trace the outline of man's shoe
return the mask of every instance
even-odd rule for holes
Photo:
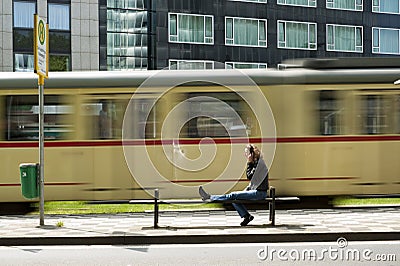
[[[207,193],[202,187],[201,185],[199,188],[199,193],[203,201],[209,200],[210,198],[210,194]]]
[[[244,217],[244,220],[239,224],[242,226],[246,226],[249,222],[253,220],[255,218],[251,215],[248,215]]]

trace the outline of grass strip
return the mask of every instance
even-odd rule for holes
[[[88,203],[84,201],[48,201],[50,202],[45,202],[44,211],[47,214],[107,214],[128,213],[132,213],[149,211],[153,210],[154,206],[150,204],[98,204]],[[222,204],[217,203],[213,204],[207,203],[209,204],[160,204],[159,207],[160,210],[177,210],[188,209],[186,210],[195,209],[215,209],[222,208]],[[35,211],[30,214],[39,214],[39,203],[34,203]]]
[[[399,205],[400,203],[400,198],[393,197],[383,198],[365,198],[345,197],[337,197],[332,200],[333,206],[366,206],[377,205],[375,206],[384,205]]]

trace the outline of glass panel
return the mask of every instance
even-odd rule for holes
[[[379,45],[381,54],[382,53],[394,54],[398,54],[400,53],[399,34],[400,30],[380,29],[380,40]]]
[[[100,99],[86,103],[82,104],[81,109],[82,114],[85,120],[85,124],[91,133],[90,139],[113,139],[122,137],[122,123],[126,108],[128,104],[128,100],[108,99],[105,97],[104,99]]]
[[[375,28],[373,28],[373,47],[379,47],[379,29]]]
[[[183,15],[179,14],[178,25],[178,41],[183,42],[200,43],[204,43],[204,18],[203,16],[199,16]]]
[[[162,121],[160,111],[162,110],[163,100],[157,100],[154,106],[154,102],[155,100],[147,98],[141,99],[135,97],[134,99],[131,99],[125,114],[126,116],[129,115],[130,120],[126,120],[128,124],[123,127],[131,129],[124,133],[129,134],[123,137],[125,138],[134,139],[152,139],[160,137],[161,127],[161,123]]]
[[[66,30],[70,30],[70,5],[54,4],[49,3],[48,7],[49,19],[48,21],[49,25],[49,29]]]
[[[342,119],[343,108],[339,109],[340,103],[334,91],[321,91],[319,95],[319,104],[320,130],[319,134],[324,135],[343,134],[343,117]]]
[[[279,33],[278,31],[279,37],[279,41],[281,42],[285,42],[285,23],[281,22],[278,23]]]
[[[48,34],[50,34],[49,41],[49,48],[52,54],[53,53],[67,53],[69,54],[71,50],[71,36],[69,32],[56,32],[52,31]]]
[[[69,71],[71,70],[70,65],[70,56],[68,55],[50,55],[49,62],[49,70],[52,71]]]
[[[258,40],[258,20],[254,20],[238,18],[234,18],[234,44],[239,45],[253,46],[257,46],[259,45]]]
[[[192,93],[187,96],[187,117],[195,117],[187,122],[180,133],[180,137],[184,138],[223,137],[243,137],[247,136],[247,130],[250,130],[250,126],[247,122],[252,120],[249,116],[250,110],[249,106],[236,94],[232,93],[209,93],[205,94],[197,93]]]
[[[205,17],[205,28],[206,26],[205,32],[205,36],[208,37],[212,37],[213,35],[212,26],[213,28],[212,21],[212,17]]]
[[[31,29],[26,30],[24,29],[16,29],[13,31],[13,35],[14,51],[17,52],[26,52],[34,54],[33,53],[33,30]]]
[[[266,38],[266,24],[265,26],[266,22],[264,21],[259,21],[259,40],[264,40],[265,42]]]
[[[316,25],[314,24],[309,24],[309,41],[311,44],[315,44],[316,42]]]
[[[34,58],[33,54],[14,54],[14,71],[19,72],[33,72],[34,70]]]
[[[399,14],[399,5],[400,1],[398,0],[380,0],[379,3],[379,12],[388,13],[394,13]]]
[[[278,0],[278,4],[290,5],[299,6],[305,6],[314,7],[316,6],[316,2],[315,1],[303,0]]]
[[[15,1],[14,4],[14,27],[27,28],[33,28],[34,26],[34,16],[36,7],[35,2],[19,2]]]
[[[144,0],[125,0],[121,1],[111,0],[107,0],[107,6],[107,70],[147,69],[147,36],[147,11],[142,9],[146,7]],[[170,18],[170,23],[176,23],[176,15],[171,17]],[[174,28],[169,27],[169,31],[174,31],[176,35],[176,24]],[[170,41],[172,37],[170,34]]]
[[[356,27],[356,46],[362,46],[362,28],[360,27]]]
[[[388,127],[388,119],[386,110],[389,106],[386,100],[382,96],[376,95],[368,95],[362,97],[362,108],[361,112],[362,122],[362,133],[371,134],[383,134]]]
[[[170,35],[174,35],[173,36],[177,35],[177,16],[174,14],[170,14]]]
[[[309,47],[309,41],[308,24],[306,23],[298,23],[286,22],[285,27],[286,25],[286,48],[297,48],[308,49]]]
[[[38,95],[24,95],[20,96],[7,96],[7,140],[37,140],[39,135],[39,122],[38,118],[39,112],[38,99]],[[44,104],[44,136],[46,140],[57,140],[70,138],[74,131],[73,118],[74,108],[70,101],[63,100],[63,97],[54,95],[45,95]]]
[[[226,38],[231,39],[233,39],[233,19],[231,18],[227,18],[226,21]]]

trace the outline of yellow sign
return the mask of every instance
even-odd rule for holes
[[[47,79],[48,75],[48,51],[49,43],[48,39],[49,33],[48,28],[48,24],[46,24],[45,20],[41,18],[36,14],[34,16],[34,59],[35,65],[34,69],[37,74]]]

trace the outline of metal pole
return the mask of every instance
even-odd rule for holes
[[[40,202],[39,208],[40,214],[40,226],[44,226],[44,77],[41,75],[39,75],[39,83],[38,81],[39,89],[39,163],[40,171],[39,169],[40,175],[40,189],[39,187]]]
[[[159,190],[157,189],[155,189],[154,194],[154,225],[154,229],[157,229],[158,228],[158,224],[159,208],[158,202],[159,196]]]

